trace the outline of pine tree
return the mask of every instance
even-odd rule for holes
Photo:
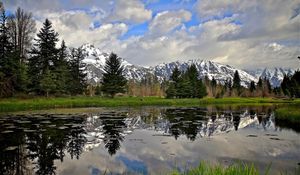
[[[206,92],[206,87],[202,81],[203,80],[199,79],[199,75],[195,64],[193,64],[184,72],[180,73],[180,72],[175,66],[175,68],[171,77],[172,82],[170,83],[169,87],[166,92],[168,98],[178,97],[181,98],[200,98],[204,97],[207,93]]]
[[[168,87],[166,91],[166,97],[169,98],[173,98],[178,96],[178,94],[177,90],[175,86],[175,83],[171,82]]]
[[[215,98],[216,95],[216,91],[217,83],[214,77],[213,77],[210,84],[212,89],[212,93]]]
[[[34,46],[31,51],[31,56],[29,59],[29,65],[28,74],[31,81],[30,86],[31,91],[38,93],[44,93],[47,91],[41,87],[40,88],[41,81],[45,75],[46,71],[50,71],[51,75],[52,74],[55,68],[55,63],[57,59],[57,55],[59,50],[56,48],[56,44],[58,41],[58,33],[53,30],[55,29],[52,29],[52,23],[47,19],[46,19],[42,27],[37,35],[37,39],[35,39],[36,43],[35,42]]]
[[[18,61],[16,55],[12,52],[13,50],[8,33],[7,22],[7,18],[4,7],[3,6],[1,2],[0,7],[0,96],[12,96],[15,91],[15,88],[17,79],[18,67],[19,66]]]
[[[250,92],[254,92],[256,90],[255,83],[256,82],[252,81],[250,83],[250,88],[249,86]]]
[[[74,47],[71,51],[71,59],[69,64],[71,72],[71,78],[68,89],[73,95],[78,94],[82,94],[86,88],[87,87],[86,78],[85,67],[85,63],[83,62],[84,58],[84,55],[81,48],[74,49]]]
[[[241,88],[241,83],[240,85],[241,82],[239,74],[237,70],[236,70],[234,74],[233,81],[233,86],[232,87],[237,89]]]
[[[40,86],[46,94],[46,97],[49,97],[49,93],[55,91],[56,89],[56,85],[54,81],[55,81],[55,74],[53,73],[48,69],[46,69],[44,75],[41,80],[40,82]]]
[[[199,97],[200,90],[200,86],[198,85],[200,85],[198,77],[199,75],[195,64],[193,64],[189,67],[188,68],[186,72],[188,79],[190,83],[189,84],[190,87],[189,88],[191,92],[191,97],[196,98],[194,97]]]
[[[177,66],[175,66],[175,68],[173,70],[172,74],[170,78],[173,82],[178,83],[178,82],[180,79],[181,73]]]
[[[283,81],[281,83],[281,88],[283,92],[285,95],[290,96],[291,94],[290,89],[291,81],[289,76],[288,75],[284,75]]]
[[[181,73],[177,66],[174,67],[176,68],[174,68],[171,76],[170,77],[171,82],[170,82],[167,90],[166,91],[167,98],[174,98],[178,97],[179,89],[179,84],[181,77]]]
[[[117,55],[113,53],[111,53],[109,57],[106,61],[104,69],[103,78],[101,82],[101,89],[104,94],[108,94],[109,95],[113,98],[114,97],[116,93],[124,93],[126,88],[126,85],[127,81],[123,75],[123,67],[121,66],[121,62]]]
[[[70,81],[71,81],[70,69],[69,68],[67,59],[68,55],[67,48],[65,44],[64,39],[61,44],[61,46],[58,52],[58,58],[55,63],[55,67],[54,70],[56,77],[55,75],[56,92],[61,93],[66,93],[67,91],[67,82]]]
[[[241,81],[238,71],[236,70],[234,74],[233,80],[233,84],[232,88],[236,90],[238,95],[242,94],[241,93]]]

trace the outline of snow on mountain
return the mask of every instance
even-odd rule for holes
[[[104,72],[104,68],[105,62],[109,55],[108,53],[101,52],[99,49],[94,47],[94,45],[88,44],[84,44],[81,48],[86,57],[83,61],[86,63],[87,72],[87,76],[88,82],[94,84],[100,82],[102,75]],[[139,81],[149,73],[149,69],[140,66],[134,65],[130,63],[123,59],[121,59],[121,63],[124,68],[124,76],[128,79],[134,79],[138,81]]]
[[[172,73],[172,72],[176,65],[181,71],[185,71],[191,64],[195,64],[199,72],[200,79],[206,76],[210,79],[214,78],[220,83],[224,84],[225,80],[232,79],[236,70],[238,71],[241,79],[241,85],[247,87],[251,81],[257,82],[260,77],[265,77],[270,80],[271,85],[274,87],[278,87],[283,79],[284,75],[285,74],[289,75],[293,74],[295,70],[289,69],[276,68],[272,69],[260,69],[253,71],[246,71],[232,67],[232,66],[220,64],[212,61],[196,59],[187,61],[179,61],[167,63],[160,64],[156,66],[152,67],[144,67],[132,64],[125,60],[121,58],[121,63],[124,68],[124,75],[127,79],[131,79],[139,81],[150,75],[156,77],[161,83],[164,79],[168,80]],[[104,69],[105,62],[109,55],[108,53],[102,52],[97,48],[90,44],[86,44],[81,47],[86,57],[84,61],[86,64],[87,70],[87,74],[88,82],[94,84],[100,82]]]
[[[292,69],[274,68],[265,68],[263,69],[259,69],[252,71],[248,71],[248,73],[252,75],[258,79],[259,77],[266,78],[269,80],[273,88],[274,87],[279,87],[284,77],[284,75],[291,75],[296,71]]]
[[[250,83],[252,81],[258,82],[258,79],[246,72],[242,70],[237,69],[230,66],[217,63],[211,61],[195,59],[196,60],[191,60],[184,62],[180,62],[180,61],[163,64],[161,64],[152,68],[155,75],[161,78],[166,77],[167,79],[171,76],[173,68],[174,69],[176,65],[181,71],[185,71],[191,64],[195,64],[198,70],[200,78],[202,78],[206,76],[210,79],[214,78],[220,83],[224,84],[226,80],[230,79],[232,80],[236,69],[239,73],[241,80],[241,85],[247,87]]]

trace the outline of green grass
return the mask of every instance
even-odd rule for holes
[[[239,163],[226,167],[220,164],[216,165],[212,165],[205,162],[201,162],[200,165],[185,172],[181,173],[177,171],[172,172],[171,175],[259,175],[259,172],[257,168],[252,164],[251,165]],[[267,175],[268,173],[268,169],[265,174]]]
[[[194,99],[167,99],[159,97],[117,97],[113,99],[109,98],[97,97],[75,96],[77,97],[65,97],[53,98],[37,97],[29,99],[8,98],[0,100],[0,112],[8,112],[30,110],[35,110],[57,108],[66,108],[89,107],[109,107],[132,106],[195,106],[213,104],[213,105],[232,104],[257,104],[290,103],[295,103],[300,102],[299,100],[294,100],[294,101],[278,99],[268,98],[222,98],[216,99],[212,98]]]
[[[174,175],[268,175],[272,174],[269,171],[271,167],[271,164],[269,164],[264,171],[265,172],[259,172],[259,170],[253,165],[255,164],[237,163],[229,166],[225,166],[220,164],[214,165],[205,162],[201,162],[199,166],[190,169],[182,173],[177,171],[174,171],[169,174]],[[295,171],[290,173],[281,172],[282,175],[294,174],[296,175],[300,173],[300,169],[295,167]]]
[[[276,118],[280,120],[287,120],[292,122],[296,122],[300,124],[300,105],[292,105],[288,107],[284,107],[276,109],[275,112]]]

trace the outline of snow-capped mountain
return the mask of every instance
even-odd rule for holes
[[[97,48],[90,44],[84,44],[81,48],[86,57],[85,57],[84,61],[86,64],[87,72],[87,76],[89,83],[98,83],[101,79],[102,75],[104,72],[104,67],[106,59],[110,56],[108,55],[110,54],[102,52]],[[133,79],[139,81],[149,73],[149,69],[140,66],[134,65],[130,63],[123,59],[121,59],[121,63],[124,68],[125,76],[128,79]]]
[[[231,79],[231,81],[236,70],[238,71],[241,79],[241,84],[246,87],[250,84],[251,81],[257,82],[260,77],[265,77],[270,80],[272,86],[275,87],[279,86],[285,74],[291,75],[295,71],[291,69],[283,69],[279,68],[269,69],[260,69],[253,71],[246,71],[232,67],[232,66],[220,64],[212,61],[196,59],[187,61],[179,61],[167,63],[160,64],[156,66],[152,67],[144,67],[132,64],[125,60],[121,58],[121,63],[124,68],[124,74],[127,79],[132,79],[138,81],[140,81],[146,77],[152,76],[157,78],[161,83],[164,79],[168,80],[172,73],[172,72],[176,65],[181,71],[185,71],[190,64],[195,64],[199,72],[200,79],[206,76],[210,79],[215,78],[218,82],[223,84],[226,80]],[[97,48],[90,44],[86,44],[80,47],[86,56],[84,60],[86,64],[87,70],[87,76],[89,83],[95,84],[101,81],[102,75],[104,71],[105,60],[109,57],[109,53],[102,52]]]
[[[191,60],[183,62],[178,61],[164,64],[161,64],[152,68],[155,75],[161,78],[165,77],[169,78],[172,74],[172,70],[177,66],[181,71],[186,70],[191,64],[195,64],[198,70],[200,78],[201,77],[202,78],[206,76],[210,79],[214,78],[215,79],[220,83],[224,84],[226,80],[230,79],[232,80],[236,69],[239,73],[241,80],[241,85],[247,87],[250,83],[252,81],[258,82],[257,78],[242,70],[237,69],[230,66],[217,63],[211,61],[195,59],[196,60]]]
[[[259,69],[252,71],[248,71],[249,73],[258,79],[259,77],[266,78],[269,80],[273,88],[274,87],[279,87],[284,77],[284,75],[291,75],[296,71],[292,69],[274,68],[265,68],[263,69]]]

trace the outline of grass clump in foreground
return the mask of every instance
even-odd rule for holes
[[[255,167],[253,163],[252,164],[240,163],[236,163],[232,165],[228,166],[220,165],[222,164],[213,165],[202,161],[198,166],[189,170],[185,172],[181,173],[177,171],[173,171],[173,172],[169,174],[174,175],[271,175],[270,171],[271,167],[271,162],[266,168],[264,172],[260,173],[258,169]],[[279,174],[286,175],[299,175],[300,173],[300,168],[295,168],[294,171],[288,172],[282,172]]]
[[[251,165],[239,163],[234,164],[227,167],[224,166],[220,164],[214,165],[209,164],[205,162],[201,162],[200,165],[187,171],[183,173],[181,173],[177,171],[171,173],[171,175],[258,175],[260,174],[257,168],[252,164]],[[264,174],[267,175],[268,175],[269,168],[269,166]]]
[[[57,108],[65,108],[88,107],[106,107],[135,106],[195,106],[211,104],[215,105],[228,104],[253,104],[288,103],[294,103],[297,101],[290,101],[278,99],[268,98],[221,98],[217,99],[213,98],[191,99],[168,99],[160,97],[119,97],[113,98],[95,97],[79,96],[74,97],[65,97],[53,98],[37,97],[29,99],[18,99],[16,98],[0,99],[0,112],[9,112],[27,110],[35,110]]]
[[[275,110],[275,114],[277,119],[280,120],[295,122],[300,124],[300,106],[288,106],[290,107],[285,107],[279,108]]]

